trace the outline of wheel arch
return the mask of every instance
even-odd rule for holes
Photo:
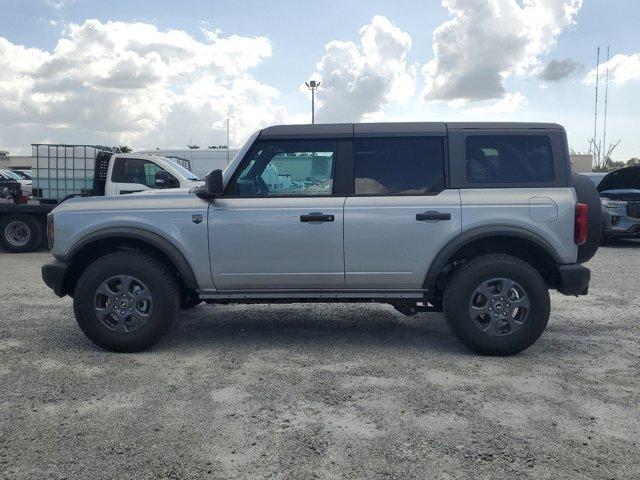
[[[70,267],[65,279],[65,293],[72,294],[79,277],[86,267],[98,258],[118,250],[137,250],[155,257],[162,261],[175,272],[182,291],[196,291],[199,287],[195,276],[191,267],[185,258],[175,245],[168,240],[157,234],[143,229],[132,227],[112,227],[91,233],[75,244],[64,257],[62,261],[69,263]]]
[[[427,273],[424,283],[428,298],[435,298],[443,288],[442,283],[446,281],[458,261],[463,261],[478,255],[488,253],[507,253],[527,261],[542,274],[549,286],[556,286],[558,278],[557,265],[563,263],[559,254],[546,240],[537,234],[523,228],[508,226],[499,227],[483,227],[470,230],[465,232],[442,248],[433,261]]]

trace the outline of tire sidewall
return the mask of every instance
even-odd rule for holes
[[[30,215],[14,214],[10,214],[0,218],[0,244],[5,251],[12,253],[26,253],[36,250],[42,242],[43,238],[43,233],[42,228],[38,221]],[[25,223],[29,229],[30,235],[28,242],[21,246],[12,245],[5,236],[5,230],[8,225],[15,221]]]
[[[163,267],[151,258],[132,254],[114,254],[104,257],[89,265],[78,281],[74,295],[74,307],[77,323],[88,338],[98,345],[109,350],[128,352],[141,350],[156,342],[169,327],[175,316],[178,304],[176,288],[167,281]],[[141,328],[130,333],[119,334],[110,330],[97,319],[94,310],[94,301],[96,290],[100,284],[109,278],[123,274],[133,276],[145,284],[151,293],[153,309],[149,322]]]
[[[538,272],[523,262],[513,258],[513,260],[487,260],[468,265],[449,286],[456,290],[448,293],[444,307],[447,320],[455,334],[466,346],[479,353],[493,355],[510,355],[526,349],[536,341],[547,327],[550,311],[550,302],[548,289]],[[485,333],[473,323],[468,311],[471,298],[477,287],[482,283],[493,278],[507,278],[515,281],[525,290],[530,302],[530,310],[523,326],[514,333],[503,336],[492,336]]]

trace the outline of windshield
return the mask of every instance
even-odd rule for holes
[[[243,158],[247,153],[249,149],[253,144],[260,132],[260,129],[252,134],[242,147],[236,154],[227,167],[223,170],[223,181],[225,185],[226,185],[236,168],[238,164]]]
[[[16,180],[23,180],[23,178],[17,174],[11,171],[7,170],[3,170],[2,172],[8,177],[12,178]]]
[[[199,178],[193,173],[188,170],[177,163],[173,161],[172,162],[172,166],[183,176],[188,180],[191,181],[201,181],[201,179]]]

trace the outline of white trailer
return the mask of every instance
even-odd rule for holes
[[[215,169],[219,169],[224,170],[233,159],[237,153],[239,149],[208,149],[210,148],[190,149],[167,149],[145,150],[140,150],[135,153],[158,155],[177,161],[197,175],[200,178],[204,178],[206,174]],[[180,160],[189,161],[189,166],[184,165]]]

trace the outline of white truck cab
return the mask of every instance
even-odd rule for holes
[[[202,185],[202,181],[193,173],[174,162],[164,157],[146,154],[115,154],[110,158],[105,186],[105,195],[117,195],[134,193],[152,189],[165,188],[187,188]]]

